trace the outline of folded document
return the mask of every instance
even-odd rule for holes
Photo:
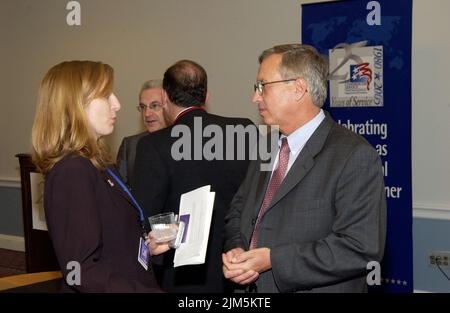
[[[179,219],[180,224],[184,224],[180,227],[181,235],[181,242],[175,252],[174,261],[174,267],[189,265],[203,264],[205,261],[214,202],[215,192],[210,192],[211,185],[207,185],[186,193],[182,195],[180,200]]]

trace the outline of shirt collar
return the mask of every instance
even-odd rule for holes
[[[184,115],[190,112],[190,111],[199,110],[205,111],[204,107],[198,106],[191,106],[184,109],[177,114],[173,122],[174,125],[178,120],[180,118]]]
[[[174,120],[177,120],[180,115],[181,115],[186,111],[192,108],[192,105],[191,107],[187,107],[181,111],[177,114]]]
[[[303,147],[309,139],[314,132],[325,118],[324,110],[320,109],[320,111],[314,118],[304,125],[297,129],[287,137],[288,142],[291,154],[296,155]],[[280,147],[282,138],[287,136],[281,135],[278,143]]]

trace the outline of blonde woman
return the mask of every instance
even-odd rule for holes
[[[111,166],[111,160],[102,138],[112,133],[120,104],[113,92],[113,69],[108,65],[100,62],[82,61],[62,62],[51,68],[41,82],[35,119],[32,132],[32,147],[33,161],[45,176],[44,205],[50,235],[58,261],[65,278],[62,288],[64,292],[160,292],[151,270],[146,269],[148,262],[142,223],[143,215],[141,209],[119,178],[118,174]]]

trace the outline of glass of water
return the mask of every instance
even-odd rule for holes
[[[152,234],[158,244],[159,243],[170,241],[176,238],[178,229],[178,225],[177,216],[172,211],[168,213],[163,213],[152,216],[148,218],[152,230]]]

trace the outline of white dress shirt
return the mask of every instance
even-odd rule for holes
[[[287,140],[289,145],[290,151],[288,166],[285,176],[287,174],[306,143],[321,123],[325,118],[324,110],[323,112],[322,108],[319,113],[311,120],[307,123],[297,129],[288,136],[287,135]],[[278,158],[279,152],[278,152],[274,163],[274,167],[271,172],[278,166]],[[281,135],[278,141],[278,148],[281,149],[281,142],[285,135]]]

